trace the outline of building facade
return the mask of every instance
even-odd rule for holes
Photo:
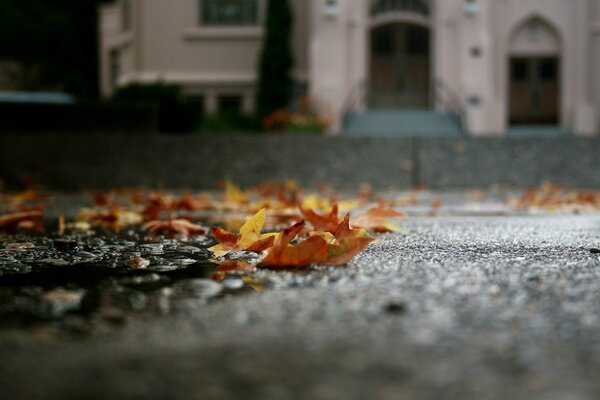
[[[474,136],[503,135],[521,127],[550,128],[584,136],[598,135],[600,122],[600,0],[291,0],[295,18],[292,43],[295,60],[294,76],[300,93],[304,92],[331,115],[333,132],[344,131],[348,115],[360,116],[383,110],[388,114],[408,115],[411,111],[456,114],[465,130]],[[101,91],[108,96],[116,87],[133,82],[161,82],[180,85],[185,95],[201,99],[205,112],[211,114],[228,107],[237,107],[250,114],[254,107],[257,64],[262,41],[266,0],[117,0],[100,8]]]

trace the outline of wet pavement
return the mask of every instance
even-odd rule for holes
[[[206,242],[141,243],[124,236],[77,244],[19,237],[15,242],[32,244],[0,253],[6,270],[0,280],[0,387],[5,398],[133,398],[388,399],[411,398],[446,399],[595,399],[600,397],[600,237],[600,214],[517,214],[501,202],[453,201],[453,195],[443,195],[442,208],[413,207],[402,234],[386,234],[344,267],[316,267],[300,272],[262,270],[247,277],[231,277],[219,283],[209,279],[213,267],[204,262]],[[152,261],[141,269],[123,268],[124,263],[138,256]]]

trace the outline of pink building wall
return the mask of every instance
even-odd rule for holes
[[[433,96],[431,108],[437,110],[462,109],[469,133],[473,135],[501,135],[509,128],[510,75],[509,60],[511,56],[537,56],[553,53],[560,59],[559,126],[581,135],[596,135],[600,125],[600,43],[600,0],[424,0],[430,10],[428,17],[401,9],[374,16],[370,14],[371,0],[292,0],[295,16],[293,47],[296,63],[294,75],[298,82],[306,84],[309,95],[333,116],[332,133],[342,129],[342,116],[350,109],[357,111],[365,110],[365,100],[361,98],[361,87],[368,84],[371,53],[369,35],[373,27],[394,23],[410,23],[429,27],[431,39],[431,86],[444,93]],[[118,86],[133,82],[163,82],[181,85],[187,95],[203,95],[207,112],[217,112],[217,97],[228,94],[242,96],[244,111],[251,112],[254,106],[256,67],[263,32],[261,25],[246,27],[208,27],[199,25],[199,0],[117,0],[114,4],[100,7],[102,94],[108,95]],[[122,31],[123,4],[130,1],[132,10],[131,30]],[[115,83],[111,82],[111,62],[118,65],[119,75]],[[540,21],[543,29],[533,32],[532,21]],[[260,6],[264,13],[264,0]]]

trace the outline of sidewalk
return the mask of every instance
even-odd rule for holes
[[[120,328],[75,341],[56,339],[47,332],[14,333],[0,330],[0,387],[7,398],[80,398],[335,399],[597,399],[600,395],[600,257],[590,249],[600,248],[600,214],[577,215],[419,217],[407,219],[404,234],[384,236],[344,268],[320,268],[304,273],[262,271],[258,276],[273,280],[274,288],[261,292],[215,298],[197,310],[158,318],[131,318]]]

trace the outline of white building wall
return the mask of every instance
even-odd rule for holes
[[[499,67],[500,97],[503,101],[503,121],[508,121],[508,59],[511,40],[516,30],[533,17],[538,17],[551,25],[557,32],[561,41],[561,109],[560,116],[561,124],[564,128],[573,130],[577,133],[585,134],[584,130],[598,130],[592,126],[584,129],[584,119],[575,117],[585,114],[585,109],[595,114],[594,107],[585,100],[585,88],[588,84],[590,77],[586,70],[590,48],[585,46],[588,26],[585,22],[587,18],[583,15],[587,9],[587,0],[504,0],[497,3],[495,12],[497,28],[495,41],[498,45],[496,60]],[[592,116],[592,121],[596,119]]]
[[[326,8],[327,0],[311,0],[310,6],[311,34],[309,42],[309,74],[310,96],[329,114],[332,124],[331,128],[334,132],[340,129],[343,110],[348,94],[352,91],[355,84],[349,76],[356,63],[348,59],[356,37],[354,36],[352,30],[357,28],[351,26],[356,20],[357,5],[346,1],[337,1],[330,9]]]
[[[205,108],[210,112],[216,111],[217,95],[242,95],[243,109],[250,113],[254,107],[255,88],[258,63],[263,34],[262,19],[259,25],[247,27],[213,27],[201,26],[199,19],[199,0],[132,0],[133,8],[132,30],[123,36],[119,29],[123,0],[117,0],[114,4],[100,8],[100,26],[105,26],[102,30],[101,74],[103,78],[102,93],[107,97],[114,89],[108,79],[110,50],[119,49],[122,74],[119,84],[124,85],[130,82],[161,82],[181,85],[185,93],[191,95],[201,95],[205,97]],[[299,82],[306,82],[308,74],[307,13],[304,0],[291,0],[296,17],[292,40],[295,62],[294,77]],[[266,4],[264,0],[261,4],[263,19]]]
[[[560,126],[582,135],[597,134],[600,124],[600,78],[595,77],[600,70],[600,0],[474,0],[478,10],[471,15],[465,8],[465,0],[431,0],[432,84],[442,82],[433,107],[441,111],[460,104],[465,111],[467,126],[473,135],[501,135],[508,129],[509,81],[509,55],[527,49],[526,37],[515,38],[515,33],[531,18],[540,18],[553,28],[559,38],[561,58]],[[261,27],[203,27],[198,24],[198,0],[132,0],[134,7],[133,29],[127,32],[120,30],[120,0],[100,8],[102,94],[108,95],[112,90],[108,60],[110,51],[118,50],[121,71],[120,84],[135,81],[176,83],[182,85],[187,93],[206,95],[208,110],[215,109],[216,95],[230,93],[243,95],[245,110],[250,111],[253,107],[257,65],[263,31]],[[308,84],[309,94],[332,116],[334,132],[340,129],[343,112],[360,88],[369,78],[369,36],[372,22],[369,12],[370,0],[336,0],[337,8],[328,14],[325,0],[292,0],[295,14],[293,45],[296,64],[293,74],[297,80]],[[552,41],[541,37],[538,51],[547,51]]]

